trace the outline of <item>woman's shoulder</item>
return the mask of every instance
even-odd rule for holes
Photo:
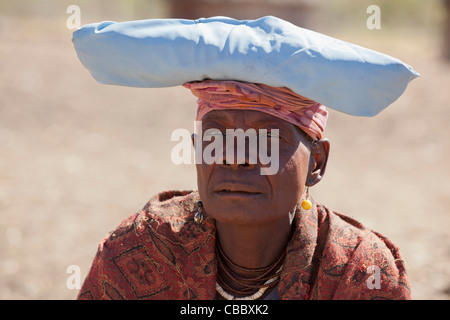
[[[332,276],[326,270],[333,270],[333,276],[337,276],[340,280],[334,297],[340,299],[372,299],[376,298],[399,299],[408,299],[410,295],[409,281],[406,272],[406,264],[401,255],[399,247],[384,235],[367,227],[357,220],[341,213],[330,210],[324,206],[318,204],[318,217],[328,229],[323,253],[322,268],[325,277]]]
[[[194,220],[194,216],[198,209],[197,203],[199,199],[197,191],[176,191],[174,190],[161,192],[152,197],[139,212],[133,214],[124,219],[121,223],[104,238],[100,245],[101,249],[107,244],[109,250],[116,251],[115,249],[122,251],[127,248],[143,245],[147,246],[157,239],[161,239],[164,243],[191,241],[205,233],[211,233],[211,226],[207,222],[201,225],[197,225]]]
[[[359,246],[370,247],[375,249],[380,248],[384,249],[396,256],[399,250],[399,248],[390,240],[387,237],[365,225],[353,217],[330,209],[321,204],[316,203],[318,211],[319,229],[321,225],[326,224],[328,229],[328,240],[335,244],[338,244],[351,250],[356,250]]]
[[[211,262],[211,255],[215,252],[211,249],[212,229],[205,224],[199,225],[192,220],[197,208],[197,192],[179,191],[166,191],[156,195],[138,212],[129,216],[124,220],[100,242],[98,250],[90,271],[80,292],[80,298],[109,298],[113,299],[120,298],[130,299],[143,298],[156,298],[167,299],[171,297],[183,297],[190,294],[180,289],[178,284],[183,281],[178,272],[184,268],[188,268]],[[206,254],[203,261],[189,254],[204,247]]]
[[[141,215],[143,219],[156,224],[169,224],[175,231],[184,224],[193,218],[193,216],[198,208],[197,202],[199,201],[199,196],[197,191],[187,190],[188,191],[170,190],[168,191],[164,191],[157,194],[148,201],[139,214]]]

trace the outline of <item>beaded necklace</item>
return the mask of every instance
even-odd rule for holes
[[[228,258],[221,247],[219,241],[216,244],[216,254],[218,261],[218,266],[234,284],[244,289],[237,290],[226,283],[219,273],[217,275],[216,290],[222,297],[228,300],[254,300],[260,298],[265,292],[268,289],[275,286],[278,282],[285,256],[285,252],[281,255],[279,259],[267,267],[259,268],[246,268],[236,264]],[[245,272],[251,275],[245,276],[241,276],[232,271],[231,266],[234,268]],[[232,294],[238,295],[243,297],[237,297]]]

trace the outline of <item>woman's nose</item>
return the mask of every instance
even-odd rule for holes
[[[252,169],[256,167],[256,164],[248,163],[250,162],[246,161],[239,163],[237,161],[235,162],[229,162],[225,159],[224,159],[222,164],[221,165],[225,167],[226,167],[230,166],[232,169],[237,170],[241,168],[244,169]]]
[[[257,144],[251,143],[251,139],[236,139],[238,141],[233,141],[234,139],[228,139],[225,143],[225,147],[223,150],[223,157],[222,166],[231,166],[232,169],[236,170],[240,168],[249,169],[255,169],[258,159],[257,154]]]

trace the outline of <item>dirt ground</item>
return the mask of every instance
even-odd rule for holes
[[[139,210],[153,194],[166,189],[196,189],[196,178],[194,165],[174,165],[169,156],[175,143],[170,140],[171,132],[178,127],[192,131],[196,99],[184,88],[140,89],[98,85],[78,61],[70,40],[72,32],[65,27],[65,16],[57,20],[22,19],[0,15],[0,299],[74,299],[79,291],[67,285],[69,266],[79,266],[82,281],[87,273],[100,240],[130,214]],[[400,247],[407,264],[411,282],[413,299],[448,299],[450,295],[450,203],[449,136],[450,64],[440,58],[439,46],[440,36],[417,31],[398,33],[383,30],[377,35],[368,31],[349,34],[329,34],[390,54],[412,65],[422,76],[412,82],[401,98],[375,118],[359,119],[331,111],[326,134],[332,144],[331,157],[325,179],[310,191],[317,200],[335,210],[356,218],[367,226],[384,234]]]

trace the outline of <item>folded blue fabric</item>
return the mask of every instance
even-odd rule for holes
[[[225,17],[202,18],[197,20],[175,19],[157,19],[123,22],[103,22],[84,26],[73,33],[73,42],[79,59],[99,83],[138,87],[164,87],[181,85],[187,82],[206,79],[243,81],[264,84],[276,87],[287,87],[299,94],[333,109],[356,116],[374,116],[393,102],[402,94],[411,80],[420,75],[410,66],[390,56],[299,27],[272,15],[255,20],[237,20]]]

